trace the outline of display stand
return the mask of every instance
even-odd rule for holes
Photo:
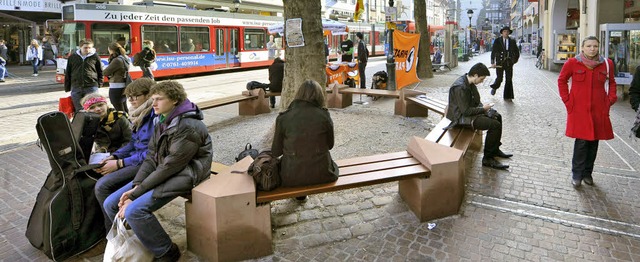
[[[577,31],[569,30],[565,31],[554,31],[553,54],[553,62],[557,64],[561,64],[565,63],[568,59],[576,56],[579,52],[579,46],[577,43],[578,35]]]
[[[623,100],[628,93],[628,88],[633,78],[633,74],[638,66],[640,66],[640,23],[609,23],[600,25],[600,53],[614,61],[615,67],[615,80],[618,86],[618,97]]]

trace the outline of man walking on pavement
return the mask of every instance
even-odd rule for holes
[[[506,79],[503,97],[506,100],[510,100],[514,98],[513,83],[512,84],[513,70],[513,65],[518,62],[520,54],[515,40],[508,36],[513,32],[509,27],[504,27],[500,30],[501,36],[495,40],[492,46],[491,60],[492,66],[496,68],[497,77],[495,81],[491,86],[491,95],[495,95],[496,91],[500,86],[502,82],[504,73],[506,72]]]
[[[451,124],[445,128],[452,128],[456,126],[469,127],[475,130],[487,130],[484,146],[484,154],[481,165],[496,169],[507,169],[509,166],[498,161],[494,157],[509,158],[513,156],[500,150],[502,131],[502,117],[493,107],[493,103],[484,104],[480,102],[480,96],[476,86],[484,81],[486,77],[490,75],[488,68],[483,63],[477,63],[470,69],[468,73],[458,78],[452,85],[449,91],[449,105],[446,113],[446,117],[451,120]]]
[[[97,92],[99,87],[103,84],[102,62],[96,52],[93,41],[89,39],[82,39],[79,44],[81,49],[78,50],[69,57],[65,73],[65,92],[71,91],[71,95],[74,106],[76,112],[83,108],[80,101],[87,94]]]
[[[2,58],[2,65],[0,65],[1,69],[0,70],[1,71],[0,78],[0,82],[4,82],[4,78],[8,76],[8,72],[6,68],[7,63],[8,59],[8,49],[6,45],[5,46],[5,41],[4,39],[0,39],[0,58]]]
[[[365,44],[363,39],[363,35],[361,32],[357,32],[356,35],[358,39],[358,70],[360,86],[361,89],[366,89],[366,81],[365,70],[368,60],[368,51]]]

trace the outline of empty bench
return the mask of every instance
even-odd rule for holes
[[[330,192],[390,182],[398,181],[400,195],[421,222],[457,214],[463,199],[463,182],[457,174],[462,171],[462,151],[418,137],[412,137],[406,151],[340,160],[336,161],[340,169],[340,176],[336,182],[310,186],[291,188],[281,188],[268,192],[257,191],[253,179],[245,173],[252,160],[251,158],[246,158],[197,186],[192,192],[192,200],[185,204],[188,249],[196,254],[212,261],[242,260],[260,257],[272,254],[271,207],[269,202],[293,197]]]
[[[445,63],[433,64],[432,63],[432,67],[434,71],[438,70],[442,70],[442,67],[444,67],[448,69],[450,72],[451,70],[450,66],[449,68],[449,63],[447,62],[443,62]]]
[[[255,89],[248,91],[243,91],[242,94],[236,95],[220,98],[202,101],[196,103],[201,110],[214,108],[231,104],[238,103],[239,115],[255,115],[272,112],[269,107],[268,100],[263,89]]]

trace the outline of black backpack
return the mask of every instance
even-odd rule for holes
[[[237,161],[239,161],[243,159],[247,156],[251,156],[253,158],[251,159],[256,159],[258,155],[258,150],[256,149],[252,149],[252,145],[249,143],[247,143],[244,150],[234,159]]]
[[[248,90],[252,90],[260,88],[264,89],[265,91],[269,89],[269,84],[265,83],[263,83],[256,81],[251,81],[246,84],[247,91]]]

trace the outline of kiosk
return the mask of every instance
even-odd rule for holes
[[[600,25],[600,53],[614,61],[615,67],[615,79],[617,84],[623,88],[618,88],[618,95],[623,100],[628,93],[629,84],[630,86],[636,67],[640,66],[640,23],[609,23]]]

